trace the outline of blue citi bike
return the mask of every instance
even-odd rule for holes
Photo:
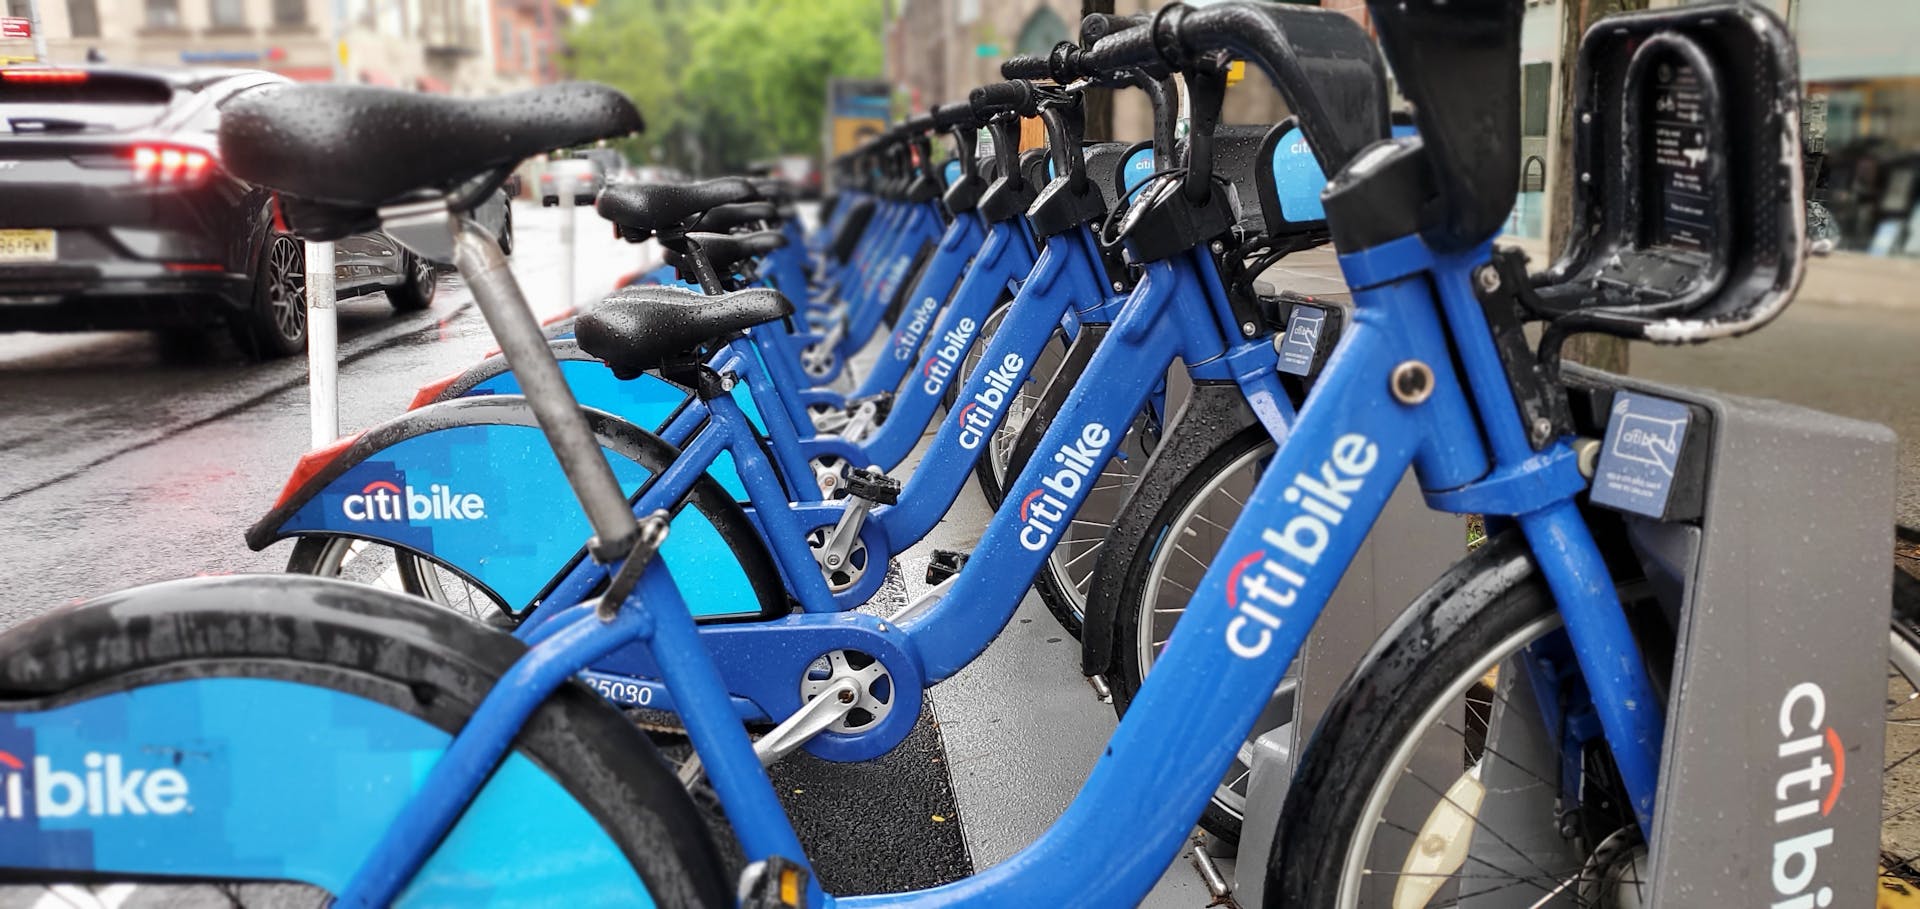
[[[640,129],[630,102],[604,87],[569,83],[502,100],[464,101],[345,86],[298,86],[236,98],[222,128],[223,155],[237,174],[280,191],[291,225],[310,238],[376,222],[421,255],[455,262],[466,276],[592,529],[586,550],[610,575],[601,592],[515,640],[420,600],[335,581],[291,576],[206,578],[152,585],[53,612],[0,636],[9,819],[0,832],[0,863],[14,879],[290,880],[322,889],[338,904],[583,902],[681,906],[1118,905],[1138,902],[1173,858],[1393,489],[1410,467],[1432,508],[1488,516],[1494,539],[1447,572],[1382,638],[1337,698],[1288,790],[1267,874],[1267,906],[1447,905],[1521,886],[1540,904],[1616,881],[1690,821],[1657,814],[1666,697],[1636,635],[1642,597],[1617,525],[1590,507],[1575,407],[1597,388],[1644,418],[1618,379],[1535,358],[1519,316],[1547,321],[1542,352],[1577,330],[1659,341],[1705,341],[1760,328],[1791,300],[1803,258],[1798,156],[1774,153],[1795,135],[1796,63],[1779,19],[1748,4],[1697,7],[1610,19],[1583,44],[1581,109],[1601,123],[1581,146],[1583,163],[1615,158],[1575,217],[1588,239],[1538,283],[1490,242],[1511,207],[1517,182],[1519,4],[1510,0],[1370,0],[1374,28],[1415,111],[1418,135],[1390,139],[1385,66],[1368,32],[1341,14],[1287,4],[1175,5],[1085,47],[1077,64],[1101,73],[1157,63],[1205,81],[1228,53],[1260,67],[1284,94],[1328,181],[1325,218],[1354,298],[1351,320],[1079,796],[1036,843],[990,870],[921,892],[836,898],[821,892],[741,722],[724,637],[692,620],[680,580],[656,554],[675,531],[664,511],[637,517],[491,239],[461,217],[522,156]],[[1206,247],[1235,224],[1200,139],[1124,208],[1117,231],[1140,275],[1088,370],[1175,353],[1228,331],[1175,294],[1224,297]],[[1527,679],[1541,712],[1593,716],[1565,728],[1552,799],[1528,805],[1577,856],[1571,864],[1519,865],[1487,810],[1490,751],[1420,748],[1471,685],[1504,666]],[[994,521],[974,560],[1036,566],[1054,508],[1063,511],[1154,389],[1151,379],[1078,384],[1009,489],[1037,491],[1019,522]],[[751,865],[728,875],[684,790],[625,718],[572,678],[601,659],[638,651],[655,664]],[[871,655],[905,687],[952,671],[954,654],[909,641],[980,643],[993,633],[940,606],[988,593],[963,570],[938,598],[886,619],[840,612],[791,658],[848,648]],[[1663,102],[1696,104],[1716,166],[1684,175],[1718,200],[1704,233],[1688,233],[1648,200],[1650,173],[1679,180],[1650,120]],[[1770,882],[1776,906],[1827,905],[1818,789],[1782,781],[1784,822]],[[1782,754],[1823,769],[1822,723],[1843,723],[1816,694],[1863,672],[1839,663],[1793,667],[1810,680],[1757,711],[1780,726]],[[601,354],[617,368],[653,364],[610,310]],[[1835,783],[1826,810],[1858,811]]]
[[[679,457],[718,477],[724,492],[748,503],[744,512],[702,483],[678,545],[686,553],[745,550],[725,582],[712,572],[704,576],[712,596],[707,615],[773,615],[786,606],[785,589],[808,611],[841,610],[870,600],[883,582],[887,560],[932,529],[962,488],[967,473],[1008,433],[994,431],[1038,370],[1059,365],[1069,336],[1095,345],[1120,301],[1104,289],[1116,267],[1094,241],[1090,226],[1116,197],[1125,170],[1139,171],[1151,149],[1110,144],[1059,159],[1079,188],[1038,213],[1053,220],[1043,233],[1063,236],[1044,269],[1036,268],[1025,208],[1036,194],[1012,155],[1013,115],[1039,112],[1035,92],[1009,84],[1006,91],[942,109],[937,127],[954,129],[968,152],[979,121],[1004,133],[999,178],[982,191],[969,154],[947,196],[959,224],[979,208],[991,228],[937,326],[923,366],[904,390],[882,434],[929,422],[976,330],[1017,320],[1021,330],[993,353],[990,382],[970,391],[957,434],[948,433],[907,486],[809,447],[781,405],[792,400],[774,354],[753,341],[771,323],[722,325],[693,318],[741,319],[722,305],[661,288],[633,288],[605,304],[646,306],[650,326],[681,318],[689,342],[716,342],[700,357],[732,386],[726,403],[683,397],[699,380],[683,361],[680,384],[605,366],[571,337],[550,344],[580,401],[617,417],[664,418],[659,441],[631,425],[618,431],[639,461],[622,479],[651,475]],[[464,404],[421,410],[303,459],[276,508],[248,534],[256,548],[288,536],[301,536],[289,566],[304,573],[339,574],[352,547],[392,547],[404,587],[479,617],[523,618],[536,600],[548,608],[575,603],[605,577],[545,527],[579,517],[533,500],[525,446],[470,443],[475,433],[526,435],[524,419],[501,427],[471,425],[509,418],[515,406],[501,395],[519,388],[497,357],[438,392]],[[387,514],[371,521],[361,504],[369,487],[452,488],[458,475],[462,494],[490,504],[485,517]],[[651,230],[686,207],[644,187],[628,192],[615,185],[600,202],[624,231]],[[1051,557],[1041,587],[1055,604],[1076,597],[1085,578],[1091,550],[1063,544]],[[1076,96],[1048,105],[1056,147],[1079,142]],[[992,310],[1010,275],[1028,276],[1045,279],[1033,292]],[[716,238],[687,253],[707,284],[720,289],[708,250],[724,244]],[[1101,469],[1097,489],[1124,487],[1126,458],[1113,458]],[[854,498],[829,504],[799,493],[817,488],[823,493],[845,486]],[[763,529],[770,553],[750,546],[754,526]],[[675,502],[689,493],[678,478],[663,494]],[[1078,375],[1062,372],[1052,382],[1069,386]],[[1077,630],[1076,612],[1060,613]]]

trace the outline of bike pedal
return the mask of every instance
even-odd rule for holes
[[[877,470],[866,468],[849,468],[845,475],[845,490],[849,495],[882,505],[896,505],[902,488],[902,482]]]
[[[869,403],[875,404],[872,422],[877,424],[884,421],[894,402],[894,394],[888,390],[874,394],[851,399],[846,402],[846,411],[855,412],[863,405]]]
[[[969,558],[969,554],[960,551],[937,549],[933,553],[926,570],[926,584],[935,585],[943,583],[960,572]]]
[[[802,909],[806,905],[808,872],[798,864],[779,856],[774,856],[764,861],[751,863],[742,871],[738,896],[740,909]]]

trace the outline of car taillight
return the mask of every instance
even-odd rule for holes
[[[88,72],[83,70],[38,69],[12,69],[0,71],[0,81],[24,83],[80,83],[88,80]]]
[[[212,170],[212,159],[204,150],[158,145],[140,145],[132,149],[132,159],[136,178],[141,181],[170,186],[193,186],[203,183]]]

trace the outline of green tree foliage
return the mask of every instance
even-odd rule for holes
[[[648,122],[648,129],[635,148],[646,160],[704,173],[737,171],[754,159],[785,153],[819,155],[828,81],[835,77],[872,78],[881,74],[881,0],[600,0],[590,21],[574,27],[569,35],[571,76],[611,84],[632,96]]]

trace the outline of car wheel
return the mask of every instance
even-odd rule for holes
[[[427,309],[434,300],[437,289],[437,272],[431,262],[406,250],[403,254],[402,266],[405,276],[402,283],[384,290],[394,310],[402,312],[413,312]]]
[[[256,273],[252,304],[249,311],[234,323],[235,340],[245,352],[259,361],[293,355],[305,351],[307,339],[304,245],[291,234],[276,234],[269,237],[261,256],[261,267]]]
[[[501,233],[498,239],[499,246],[503,255],[510,255],[513,250],[513,224],[511,203],[509,203],[504,214]]]

